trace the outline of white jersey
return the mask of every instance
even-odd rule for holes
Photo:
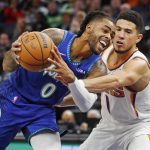
[[[101,105],[102,107],[101,112],[102,118],[100,122],[95,130],[99,130],[101,131],[103,130],[111,132],[116,138],[120,146],[121,145],[126,149],[127,146],[132,139],[137,136],[144,135],[150,135],[150,81],[149,84],[143,90],[139,92],[135,92],[131,91],[125,87],[122,87],[111,90],[106,92],[102,92],[101,97]],[[149,64],[147,59],[141,52],[137,50],[130,56],[126,62],[123,62],[120,66],[116,68],[111,70],[107,67],[107,68],[108,74],[112,74],[113,72],[117,70],[121,70],[126,63],[132,59],[136,58],[137,57],[143,59]],[[106,65],[107,66],[107,60],[112,50],[112,48],[106,50],[102,56],[102,59]]]
[[[102,95],[102,118],[107,119],[113,123],[128,124],[133,124],[139,122],[137,121],[141,122],[141,120],[150,122],[150,81],[146,88],[142,91],[139,92],[135,92],[131,91],[125,87],[122,87],[111,90],[107,92],[103,92]],[[128,59],[128,60],[118,67],[114,69],[111,70],[107,68],[107,73],[110,74],[117,70],[121,70],[126,63],[132,59],[138,57],[145,60],[148,64],[148,61],[146,57],[139,51],[137,49]],[[107,60],[109,55],[112,50],[113,49],[108,49],[102,57],[103,60],[106,65],[107,66]]]
[[[102,92],[101,95],[101,105],[102,107],[101,112],[102,118],[96,128],[94,128],[90,135],[86,140],[80,147],[80,150],[108,150],[109,148],[112,150],[127,150],[128,148],[129,143],[134,139],[138,137],[141,141],[140,141],[140,148],[138,144],[134,144],[134,150],[139,148],[140,150],[143,149],[145,140],[147,140],[148,144],[149,145],[148,136],[146,135],[150,135],[150,82],[145,89],[143,91],[139,92],[134,92],[129,90],[125,87],[121,87],[107,92]],[[137,50],[137,51],[132,54],[133,55],[129,57],[127,61],[122,63],[123,64],[116,68],[111,70],[107,68],[108,74],[112,74],[113,72],[117,70],[121,70],[126,63],[132,59],[139,57],[144,60],[148,62],[146,58],[142,53]],[[107,60],[112,50],[112,48],[110,48],[106,50],[102,56],[103,60],[107,67]],[[142,136],[142,140],[141,140],[141,136]],[[149,146],[148,147],[147,149],[149,149]]]

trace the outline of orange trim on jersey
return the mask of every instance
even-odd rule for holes
[[[130,95],[130,100],[136,115],[138,118],[138,114],[137,111],[135,107],[136,94],[136,93],[131,92]]]
[[[123,61],[116,65],[109,64],[108,62],[109,58],[112,54],[114,51],[111,52],[107,60],[107,66],[110,71],[113,70],[117,69],[118,68],[123,64],[128,61],[133,54],[139,50],[136,50],[132,52],[127,55]]]

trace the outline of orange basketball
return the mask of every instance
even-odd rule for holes
[[[50,37],[44,33],[40,32],[30,32],[21,37],[20,41],[21,43],[21,51],[16,53],[16,54],[20,56],[19,61],[20,65],[24,68],[28,70],[33,72],[37,72],[42,70],[47,67],[50,66],[50,62],[47,60],[49,57],[52,58],[51,49],[53,48],[54,44]]]

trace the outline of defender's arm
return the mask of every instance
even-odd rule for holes
[[[149,69],[147,64],[146,61],[143,60],[139,58],[135,58],[126,64],[122,70],[119,70],[112,74],[113,75],[108,75],[101,77],[96,78],[87,80],[85,78],[84,82],[85,86],[90,92],[99,93],[106,90],[119,87],[131,86],[141,79],[143,75],[143,74],[148,73]]]

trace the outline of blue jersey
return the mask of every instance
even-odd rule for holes
[[[25,98],[31,103],[46,105],[48,104],[48,105],[52,106],[62,101],[63,99],[69,92],[68,88],[65,86],[59,81],[55,80],[55,77],[56,73],[43,71],[44,72],[31,72],[26,70],[20,66],[11,74],[10,79],[11,83],[18,92],[21,95]],[[79,79],[80,79],[84,78],[91,69],[94,64],[99,60],[99,55],[94,54],[80,62],[74,62],[71,60],[70,51],[71,46],[76,36],[75,34],[67,31],[65,31],[64,36],[62,40],[57,47],[62,55],[62,57],[69,67]],[[49,66],[54,68],[54,65]]]

